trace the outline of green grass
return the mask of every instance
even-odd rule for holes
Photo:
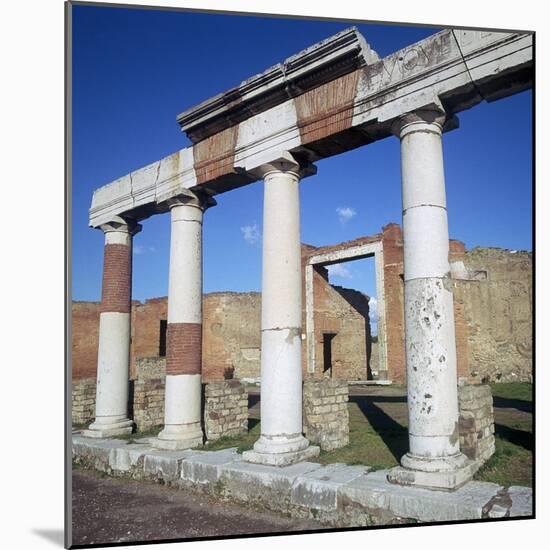
[[[491,384],[491,388],[493,397],[499,397],[505,399],[517,399],[525,401],[532,402],[533,394],[533,385],[528,383],[512,382],[510,383],[495,383]]]

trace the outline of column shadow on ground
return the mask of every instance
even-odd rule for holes
[[[406,396],[350,396],[349,401],[357,404],[363,414],[376,433],[378,434],[393,456],[399,462],[401,458],[408,450],[408,432],[407,428],[395,420],[380,407],[376,403],[406,403]]]
[[[493,398],[493,406],[496,408],[514,408],[520,411],[528,413],[533,413],[533,404],[532,402],[519,399],[496,397],[495,395]]]
[[[520,430],[503,425],[495,423],[495,436],[508,441],[514,444],[522,447],[530,451],[534,451],[534,441],[533,434],[524,430]]]

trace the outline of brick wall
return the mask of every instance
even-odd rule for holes
[[[72,375],[73,381],[83,379],[92,378],[96,380],[98,348],[99,328],[100,302],[73,302],[72,307],[72,321],[71,325],[72,333]]]
[[[245,386],[237,380],[209,382],[205,387],[204,414],[204,424],[206,439],[212,441],[225,436],[236,436],[248,432],[248,393]]]
[[[349,417],[347,405],[348,401],[348,385],[346,380],[326,379],[317,380],[313,379],[305,379],[303,387],[303,430],[306,437],[311,443],[319,445],[324,450],[332,450],[347,445],[349,441]]]
[[[489,459],[495,451],[493,403],[490,385],[462,385],[458,387],[459,407],[459,429],[460,449],[468,458],[478,461],[480,465]]]

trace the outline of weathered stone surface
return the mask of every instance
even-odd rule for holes
[[[528,487],[516,486],[511,486],[508,490],[508,494],[512,501],[509,513],[510,517],[531,516],[533,513],[533,496],[532,489]]]
[[[206,452],[186,458],[181,462],[181,479],[187,481],[200,484],[216,483],[219,480],[221,468],[240,460],[241,456],[237,452],[237,448],[232,448],[219,451],[212,451]]]
[[[148,453],[153,452],[153,448],[142,444],[127,444],[127,445],[115,447],[109,458],[109,465],[113,471],[130,472],[135,468],[142,465],[143,461],[140,464],[140,459]]]
[[[73,424],[84,424],[89,422],[94,419],[95,413],[96,387],[96,377],[92,378],[88,378],[73,380],[72,387],[72,404],[71,408]]]
[[[72,438],[72,455],[75,460],[85,466],[97,469],[101,471],[108,471],[115,459],[115,454],[119,448],[127,445],[127,441],[115,439],[91,439],[77,435]]]
[[[322,510],[336,510],[338,505],[338,492],[339,488],[364,474],[368,471],[368,467],[356,466],[348,466],[344,464],[330,464],[313,471],[300,476],[296,479],[292,487],[291,498],[291,504]]]
[[[277,506],[288,505],[290,501],[292,485],[299,476],[320,468],[319,464],[303,462],[281,467],[256,464],[240,461],[220,468],[220,475],[219,480],[223,485],[224,491],[238,500],[250,502],[260,502],[272,508]]]
[[[501,488],[496,484],[472,481],[453,492],[436,491],[417,487],[409,487],[391,484],[387,480],[388,470],[382,470],[370,473],[357,478],[340,488],[340,493],[348,505],[357,504],[373,510],[380,509],[391,511],[395,515],[404,518],[413,518],[423,521],[445,521],[462,520],[482,518],[486,504],[494,497]]]
[[[146,453],[144,461],[144,472],[145,476],[155,479],[161,479],[167,482],[175,481],[181,477],[181,464],[184,459],[189,458],[201,453],[201,451],[186,450],[182,451],[158,451]]]

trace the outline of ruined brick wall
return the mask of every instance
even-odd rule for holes
[[[303,386],[303,429],[305,437],[309,439],[311,443],[319,445],[324,450],[331,450],[345,446],[349,443],[349,415],[347,406],[348,400],[348,385],[346,380],[326,379],[317,380],[313,379],[305,379]]]
[[[530,381],[532,376],[532,317],[533,313],[532,294],[532,253],[491,248],[476,248],[466,253],[464,262],[466,267],[473,272],[486,272],[486,277],[473,281],[459,281],[455,294],[463,303],[468,331],[468,347],[469,379],[476,382],[521,381]]]
[[[468,458],[478,461],[480,465],[489,459],[495,451],[493,400],[490,386],[486,384],[479,385],[459,385],[458,391],[459,405],[459,433],[460,449]]]
[[[341,379],[366,380],[368,375],[367,371],[368,359],[370,352],[370,326],[368,314],[368,297],[356,291],[331,285],[328,281],[328,274],[326,268],[315,266],[313,276],[314,312],[315,346],[316,368],[315,375]],[[305,353],[303,353],[303,371],[306,372]],[[330,348],[330,358],[328,357],[327,348]]]
[[[204,426],[206,439],[212,441],[223,437],[240,435],[248,432],[248,393],[245,386],[237,380],[228,380],[211,382],[205,385],[204,398]]]
[[[72,321],[71,325],[72,333],[72,375],[73,381],[83,379],[92,378],[96,380],[98,347],[100,302],[72,302]]]

